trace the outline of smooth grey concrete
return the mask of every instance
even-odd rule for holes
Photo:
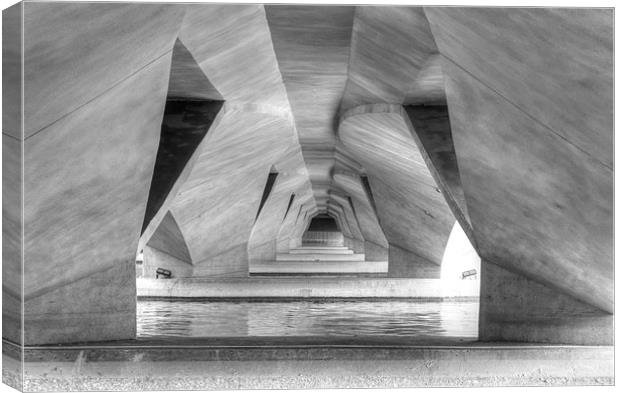
[[[153,166],[153,161],[133,153],[139,151],[154,158],[165,97],[170,60],[168,56],[156,60],[142,71],[127,79],[98,98],[28,139],[25,146],[25,204],[24,219],[26,253],[24,257],[25,285],[26,342],[37,343],[109,338],[132,337],[135,333],[135,305],[132,299],[135,292],[134,275],[134,259]],[[57,151],[56,155],[48,155],[48,151]],[[151,99],[144,100],[145,91]],[[100,111],[99,107],[107,107],[107,111]],[[50,314],[50,307],[58,311]],[[113,296],[97,296],[108,293]],[[133,132],[127,134],[128,126]]]
[[[355,211],[355,215],[364,239],[364,252],[368,260],[387,260],[388,256],[388,243],[379,222],[375,211],[366,194],[360,181],[360,176],[339,167],[346,167],[348,164],[342,161],[337,161],[337,169],[334,174],[334,187],[341,190],[351,198],[351,203]]]
[[[507,279],[505,287],[530,288],[529,279],[549,289],[534,291],[550,297],[549,301],[526,301],[531,308],[513,323],[502,323],[513,318],[510,307],[499,306],[513,304],[512,299],[490,290],[493,306],[481,320],[500,322],[488,331],[491,338],[576,342],[610,342],[613,305],[612,207],[613,179],[611,147],[613,114],[611,106],[612,54],[612,11],[607,9],[574,10],[564,9],[520,9],[508,14],[499,9],[426,8],[426,12],[441,54],[453,140],[469,214],[481,259],[523,277],[509,279],[497,269],[486,269],[487,275],[482,274],[483,288],[504,288],[500,280]],[[547,303],[567,296],[574,299],[563,301],[562,311],[567,317],[544,322],[536,316],[547,313]],[[583,339],[578,332],[587,324],[583,318],[571,323],[573,313],[580,314],[587,308],[583,303],[590,306],[588,313],[609,315],[591,322],[591,330]]]
[[[548,288],[541,284],[510,272],[492,263],[482,260],[481,271],[479,338],[485,341],[496,341],[503,340],[525,342],[552,343],[571,343],[579,345],[614,345],[613,316],[571,297]]]
[[[613,347],[511,346],[493,346],[470,343],[445,342],[428,347],[421,347],[411,340],[381,340],[390,344],[383,345],[358,339],[322,341],[311,340],[305,345],[290,345],[290,340],[278,337],[273,339],[251,340],[235,343],[228,340],[210,340],[192,343],[191,347],[166,342],[139,342],[91,347],[40,347],[27,350],[23,385],[25,391],[76,390],[166,390],[332,388],[448,387],[514,386],[614,385]],[[20,380],[13,371],[15,363],[4,343],[4,379]]]
[[[379,219],[391,248],[389,261],[398,265],[392,272],[396,274],[407,274],[407,277],[416,277],[417,271],[424,272],[420,278],[430,278],[429,267],[436,265],[436,279],[439,275],[442,255],[455,219],[429,171],[427,165],[411,135],[410,124],[401,106],[378,104],[353,108],[343,115],[340,122],[339,135],[344,144],[367,169]],[[408,268],[402,264],[410,264],[415,266]],[[415,268],[416,264],[421,265],[420,269]]]
[[[356,253],[352,254],[336,254],[314,253],[309,253],[307,254],[277,254],[276,261],[340,261],[344,262],[351,261],[365,261],[365,255]]]
[[[429,57],[437,51],[432,34],[422,8],[418,7],[369,7],[357,7],[353,28],[348,82],[341,106],[341,112],[362,105],[380,103],[404,103],[408,95],[415,86],[416,75],[424,68]]]
[[[289,250],[289,253],[294,254],[353,254],[353,250],[343,246],[341,247],[336,246],[330,247],[327,246],[323,247],[314,246],[316,247],[306,246],[304,246],[306,247],[293,248]]]
[[[199,278],[165,279],[141,278],[137,279],[137,296],[142,297],[220,298],[361,298],[405,298],[436,299],[465,297],[470,298],[477,298],[479,291],[479,280],[455,280],[445,281],[429,279],[358,278],[323,278],[319,277],[305,278],[282,277],[274,278],[253,278],[244,279],[203,279]]]
[[[156,272],[158,268],[166,269],[171,271],[173,277],[191,277],[194,271],[193,266],[190,262],[180,259],[164,251],[150,246],[146,246],[143,251],[142,276],[149,278],[154,278],[157,276]]]
[[[357,259],[359,260],[334,260],[327,259],[324,254],[319,261],[306,259],[308,260],[299,259],[256,263],[250,265],[249,272],[254,274],[263,273],[268,273],[273,274],[277,273],[284,274],[346,274],[369,273],[388,273],[388,261],[365,261],[363,257]]]
[[[389,277],[430,278],[441,278],[441,266],[430,262],[419,256],[407,250],[401,248],[391,243],[388,250],[388,273]]]
[[[172,47],[183,12],[179,9],[156,5],[143,8],[139,5],[25,3],[24,10],[24,81],[25,122],[24,165],[24,293],[25,343],[38,343],[130,338],[135,335],[135,276],[134,259],[152,173],[168,83]],[[137,26],[130,30],[120,26]]]
[[[393,275],[430,277],[438,273],[454,220],[458,220],[487,265],[480,279],[488,297],[483,308],[487,339],[609,343],[613,308],[612,207],[612,10],[600,9],[513,9],[386,7],[307,7],[199,4],[108,4],[31,2],[24,4],[24,86],[17,86],[20,44],[5,39],[7,95],[24,90],[24,130],[16,117],[21,100],[9,99],[3,139],[6,168],[4,251],[11,261],[4,269],[9,335],[19,336],[14,312],[24,306],[26,344],[130,338],[135,334],[135,254],[141,250],[176,249],[167,255],[191,263],[191,274],[213,277],[247,277],[254,262],[275,264],[276,255],[299,246],[313,216],[330,213],[338,223],[348,246],[372,261],[390,261]],[[152,179],[165,103],[171,94],[180,99],[207,98],[226,101],[144,233],[140,233]],[[547,297],[559,299],[562,315],[588,317],[541,320]],[[523,300],[529,311],[511,316],[513,298],[502,294],[530,290]],[[408,111],[401,106],[448,106],[438,118]],[[279,175],[261,213],[257,214],[268,174],[275,170]],[[20,166],[24,169],[24,212],[17,204]],[[24,231],[23,278],[19,258],[20,228]],[[20,29],[12,13],[5,30]],[[16,156],[24,133],[24,157]],[[178,231],[166,231],[172,216]]]
[[[53,122],[83,106],[162,56],[169,56],[184,12],[183,7],[171,7],[164,4],[114,4],[66,3],[59,5],[52,2],[25,2],[24,7],[24,29],[27,33],[24,38],[24,135],[28,138]]]
[[[475,239],[467,209],[467,205],[460,178],[458,164],[452,138],[447,105],[415,105],[405,107],[408,118],[411,123],[412,137],[417,144],[422,155],[427,162],[427,166],[450,208],[454,216],[459,222],[466,233],[471,243],[475,243]],[[443,85],[443,74],[440,79]],[[438,55],[436,60],[441,60]]]
[[[23,143],[23,135],[21,126],[22,108],[21,80],[22,76],[22,41],[21,37],[22,25],[22,4],[17,4],[3,11],[2,16],[3,20],[2,35],[3,96],[2,107],[3,114],[2,129],[2,262],[2,325],[3,336],[17,343],[21,343],[23,327],[21,319],[23,299],[23,286],[22,262],[23,252],[22,243],[23,237],[22,207],[23,195],[22,191],[23,181],[22,175],[23,163],[22,151]]]
[[[156,249],[167,254],[176,259],[191,265],[192,259],[183,235],[180,230],[176,222],[172,213],[168,211],[155,232],[150,238],[147,244],[147,248]],[[144,257],[145,262],[150,262],[148,256]]]

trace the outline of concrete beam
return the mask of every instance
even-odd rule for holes
[[[346,112],[341,119],[339,134],[340,138],[346,147],[367,170],[380,221],[391,249],[389,261],[394,268],[394,274],[411,274],[413,278],[418,273],[427,278],[439,277],[439,268],[447,240],[455,220],[442,194],[437,191],[437,186],[412,136],[406,121],[406,114],[400,105],[382,105],[378,104],[359,107]],[[416,264],[420,265],[422,269],[415,269]]]
[[[433,100],[437,94],[434,93],[426,100],[418,89],[418,97],[413,96],[414,91],[421,83],[415,79],[422,70],[431,68],[427,63],[430,57],[438,52],[427,20],[421,7],[368,7],[360,6],[356,8],[351,43],[351,53],[349,61],[349,73],[346,88],[341,106],[341,113],[357,106],[378,103],[402,104],[409,96],[418,101]]]

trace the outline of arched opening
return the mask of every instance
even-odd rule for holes
[[[311,219],[308,229],[304,233],[302,237],[302,245],[307,246],[344,246],[344,239],[343,234],[334,218],[327,214],[319,214]]]

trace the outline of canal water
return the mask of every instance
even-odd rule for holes
[[[478,302],[470,301],[448,302],[394,301],[310,301],[254,302],[241,301],[211,302],[170,300],[138,300],[137,305],[137,333],[139,338],[156,337],[208,337],[279,336],[370,336],[374,335],[401,336],[460,337],[477,338],[478,326]]]

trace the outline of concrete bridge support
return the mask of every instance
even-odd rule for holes
[[[24,86],[24,127],[22,136],[24,147],[24,261],[24,343],[29,344],[135,338],[135,258],[141,223],[144,216],[167,91],[172,49],[183,14],[183,9],[161,5],[24,3]]]
[[[454,223],[454,218],[443,196],[437,191],[437,187],[417,146],[411,136],[405,113],[401,106],[393,105],[369,105],[355,108],[345,113],[341,119],[339,135],[345,146],[368,171],[371,190],[381,224],[389,245],[389,277],[439,278],[441,260],[448,237]]]
[[[461,180],[478,252],[482,259],[481,286],[480,339],[592,344],[610,344],[612,340],[613,285],[612,222],[612,72],[612,15],[610,10],[520,10],[504,14],[499,10],[427,8],[426,13],[441,55],[451,127]]]

